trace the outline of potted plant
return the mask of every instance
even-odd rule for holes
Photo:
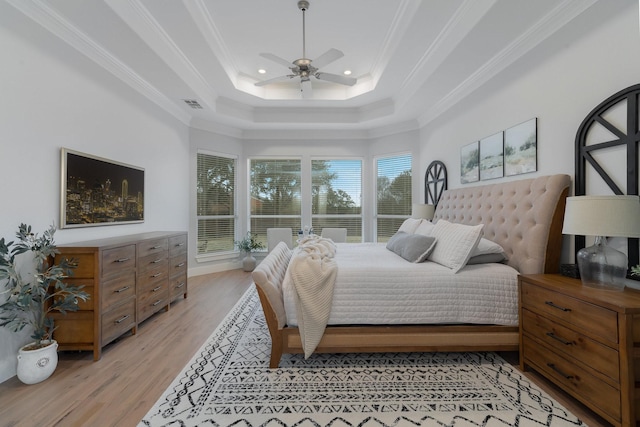
[[[256,259],[253,257],[252,252],[259,249],[264,249],[265,245],[256,238],[257,234],[253,233],[249,231],[243,239],[234,242],[238,249],[246,254],[243,260],[243,270],[248,272],[253,270],[256,265]]]
[[[34,328],[31,337],[35,341],[20,348],[18,356],[18,378],[26,384],[31,384],[42,381],[51,375],[57,365],[57,342],[51,337],[55,328],[51,313],[56,312],[63,313],[78,310],[78,299],[85,301],[90,297],[87,293],[81,290],[82,286],[69,286],[62,281],[70,276],[77,263],[73,260],[63,260],[56,266],[52,261],[57,252],[53,237],[56,228],[52,226],[40,236],[33,233],[30,226],[21,224],[16,235],[18,241],[6,243],[4,238],[0,239],[0,282],[6,281],[0,306],[0,326],[4,326],[15,332],[21,331],[27,326]],[[31,252],[35,265],[31,270],[29,279],[25,278],[19,269],[16,256]]]

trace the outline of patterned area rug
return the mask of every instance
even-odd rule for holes
[[[256,291],[251,287],[141,422],[138,426],[338,427],[465,426],[584,426],[582,422],[533,384],[517,370],[494,353],[381,353],[334,355],[314,354],[306,361],[302,355],[284,355],[279,369],[269,370],[270,338]]]

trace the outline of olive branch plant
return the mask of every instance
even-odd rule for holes
[[[4,238],[0,239],[0,282],[5,281],[5,290],[0,292],[0,301],[4,301],[0,306],[0,326],[6,327],[15,332],[20,331],[29,325],[34,329],[31,337],[36,341],[30,350],[48,346],[55,328],[51,313],[56,312],[63,313],[78,310],[78,300],[88,301],[90,295],[81,290],[84,286],[73,286],[65,284],[64,280],[71,276],[78,263],[74,260],[63,259],[57,264],[50,264],[58,252],[55,245],[53,236],[56,230],[54,224],[40,236],[32,232],[32,226],[21,224],[16,235],[17,241],[5,242]],[[18,268],[16,257],[26,253],[32,253],[35,266],[30,279],[26,279]]]

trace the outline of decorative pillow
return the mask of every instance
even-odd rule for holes
[[[504,253],[486,253],[488,254],[483,254],[470,257],[466,265],[470,265],[488,263],[502,263],[507,259]]]
[[[405,232],[409,234],[413,234],[418,227],[422,221],[422,219],[411,218],[407,218],[401,225],[398,230],[399,231]]]
[[[471,256],[472,257],[480,255],[489,254],[504,254],[504,249],[498,244],[483,237],[480,240],[476,248],[472,251]]]
[[[476,248],[472,252],[467,264],[467,265],[488,263],[501,263],[507,260],[503,247],[498,244],[485,238],[481,238]]]
[[[409,262],[418,263],[425,261],[436,245],[435,246],[436,240],[433,236],[426,236],[418,234],[409,234],[405,232],[399,231],[391,237],[385,247],[400,256]]]
[[[436,226],[432,222],[427,220],[423,220],[414,232],[414,234],[419,234],[427,236],[432,236],[433,228]]]
[[[452,269],[455,274],[465,266],[470,257],[472,252],[478,244],[482,236],[483,224],[472,226],[455,223],[451,223],[445,220],[441,219],[434,225],[433,234],[438,243],[428,258],[432,261]]]

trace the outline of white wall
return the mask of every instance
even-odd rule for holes
[[[20,223],[30,224],[38,231],[43,230],[53,222],[59,224],[60,172],[60,148],[65,147],[145,168],[145,223],[139,224],[58,230],[55,235],[57,244],[155,230],[188,230],[189,151],[187,126],[180,123],[112,76],[44,30],[40,30],[13,8],[4,8],[0,21],[0,51],[3,57],[0,72],[0,150],[1,179],[0,236],[12,241]],[[15,374],[17,349],[29,341],[28,333],[15,334],[4,328],[0,328],[0,383]]]
[[[585,33],[580,40],[569,45],[561,45],[561,38],[552,56],[515,64],[512,70],[496,77],[493,81],[436,121],[428,124],[421,129],[420,170],[424,171],[432,160],[442,160],[447,167],[450,189],[466,185],[488,184],[518,178],[522,179],[557,173],[565,173],[574,176],[574,149],[576,133],[583,119],[601,102],[618,91],[640,82],[640,40],[637,3],[633,2],[629,8],[597,28]],[[470,184],[460,184],[460,147],[488,136],[534,117],[538,117],[538,172],[529,174]],[[573,262],[572,239],[566,238],[563,250],[563,262]]]

